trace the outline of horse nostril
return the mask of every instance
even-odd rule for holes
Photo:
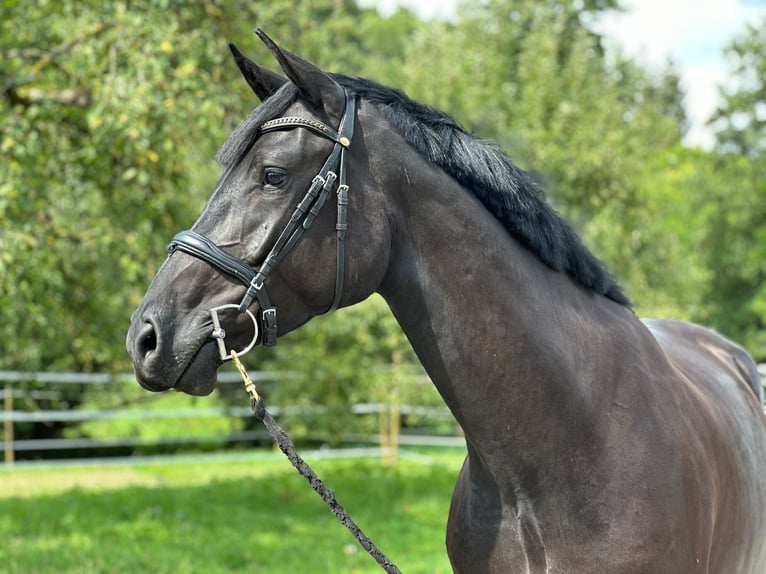
[[[146,322],[139,333],[136,344],[136,347],[141,357],[146,358],[151,353],[156,350],[158,341],[156,331],[152,323]]]

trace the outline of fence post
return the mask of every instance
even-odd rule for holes
[[[10,383],[6,383],[4,391],[4,409],[5,415],[4,426],[5,448],[5,457],[4,459],[6,464],[13,464],[15,459],[13,442],[14,440],[14,429],[12,417],[13,405],[13,397],[12,386]]]

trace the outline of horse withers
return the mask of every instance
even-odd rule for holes
[[[196,224],[171,242],[171,251],[132,318],[127,344],[140,385],[154,391],[173,389],[204,396],[213,390],[226,347],[243,348],[255,337],[266,347],[320,313],[355,304],[377,291],[385,298],[429,375],[465,433],[467,456],[454,492],[447,527],[447,550],[455,572],[763,574],[766,570],[766,428],[755,364],[743,349],[707,329],[678,321],[637,319],[621,287],[547,202],[537,184],[502,152],[464,132],[451,118],[375,82],[327,73],[281,48],[259,31],[287,77],[259,66],[232,48],[242,75],[262,102],[233,132],[217,155],[225,171]],[[220,323],[215,327],[209,310],[222,308]]]

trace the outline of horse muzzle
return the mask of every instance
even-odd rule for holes
[[[249,310],[239,314],[236,304],[216,306],[209,310],[209,318],[183,335],[167,329],[163,332],[160,327],[162,323],[151,313],[134,316],[126,341],[127,350],[133,361],[136,380],[144,388],[155,393],[174,389],[190,394],[199,395],[209,394],[215,387],[218,366],[232,358],[232,350],[241,356],[251,350],[257,344],[260,333],[257,317]],[[234,319],[240,318],[236,323],[232,322],[231,309],[236,312]]]

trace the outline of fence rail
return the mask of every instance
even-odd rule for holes
[[[19,389],[21,383],[35,382],[56,387],[60,385],[137,385],[132,374],[100,374],[0,371],[0,383],[3,387],[3,409],[0,413],[3,424],[3,439],[0,443],[6,465],[13,464],[17,453],[74,450],[108,449],[155,446],[178,446],[208,444],[233,444],[269,439],[265,431],[243,430],[211,435],[160,436],[156,437],[124,436],[108,438],[66,438],[14,439],[15,425],[27,423],[83,423],[97,421],[119,421],[184,420],[213,418],[242,419],[252,416],[250,408],[225,406],[186,408],[113,408],[68,410],[56,409],[20,410],[15,408],[22,399],[47,400],[59,398],[60,394],[51,389]],[[397,442],[402,445],[461,446],[465,443],[459,434],[450,436],[409,433],[397,435]],[[430,407],[402,405],[398,407],[400,415],[415,415],[431,419],[452,420],[447,407]],[[270,406],[269,410],[276,417],[284,415],[313,415],[328,411],[326,407]],[[381,415],[390,406],[379,403],[362,403],[351,406],[351,412],[356,415]],[[380,435],[348,434],[345,438],[351,442],[384,443],[390,439]],[[223,385],[242,384],[238,373],[220,372],[218,382]],[[273,374],[253,371],[250,375],[254,382],[273,381]],[[766,364],[760,364],[757,369],[766,383]]]
[[[0,443],[6,465],[14,464],[17,453],[127,448],[134,447],[165,447],[193,445],[228,445],[269,439],[268,433],[263,430],[242,430],[201,435],[188,434],[151,437],[125,436],[99,438],[51,438],[15,439],[15,426],[19,424],[84,423],[99,421],[149,421],[221,418],[233,421],[252,417],[252,410],[248,407],[219,406],[184,408],[111,408],[66,410],[62,409],[21,410],[17,407],[24,399],[43,400],[57,400],[61,395],[51,388],[72,385],[129,385],[138,389],[133,374],[100,374],[0,371],[0,383],[4,388],[4,408],[0,413],[3,423],[3,439]],[[460,436],[432,436],[424,434],[398,435],[398,443],[404,445],[461,446],[465,443]],[[433,419],[452,420],[446,407],[430,407],[403,405],[397,407],[401,415],[416,415]],[[313,415],[330,412],[329,408],[318,405],[313,407],[297,406],[269,406],[269,411],[276,417],[287,415]],[[379,415],[387,410],[389,406],[379,403],[361,403],[349,407],[353,415]],[[387,439],[381,435],[348,434],[343,437],[350,442],[384,444]],[[239,374],[231,372],[220,372],[218,382],[223,385],[242,384]],[[254,382],[274,381],[273,373],[253,372],[249,375]],[[20,388],[21,384],[31,382],[51,386],[45,390]],[[162,396],[146,393],[141,399],[150,403]]]

